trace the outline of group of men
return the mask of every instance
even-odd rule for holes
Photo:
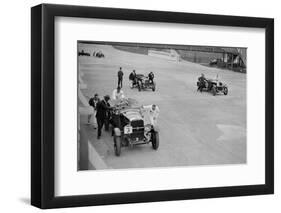
[[[99,139],[101,135],[101,131],[104,125],[106,120],[108,117],[109,109],[110,111],[111,107],[109,103],[110,97],[109,95],[104,96],[104,97],[101,101],[99,98],[98,94],[95,94],[94,97],[90,98],[89,103],[90,106],[93,107],[93,113],[88,116],[88,124],[91,124],[92,115],[93,116],[95,116],[96,120],[94,118],[92,123],[94,125],[94,129],[98,128],[97,140],[98,139]],[[97,124],[97,128],[96,126]]]
[[[122,70],[122,67],[120,67],[118,73],[117,71],[118,83],[118,87],[122,88],[123,86],[123,78],[124,74]],[[137,75],[135,70],[134,70],[130,73],[129,78],[129,80],[133,82],[132,83],[133,86],[137,84]],[[154,83],[154,73],[152,72],[151,71],[148,75],[149,81],[152,83]]]
[[[89,100],[89,104],[92,108],[93,106],[93,113],[89,115],[88,116],[88,124],[93,124],[95,130],[97,128],[98,130],[97,139],[100,139],[102,129],[105,123],[109,118],[109,112],[112,108],[109,103],[110,97],[109,95],[105,95],[101,101],[98,94],[95,94],[94,97],[90,98]],[[117,89],[114,89],[112,96],[112,99],[115,100],[121,100],[125,99],[125,97],[124,93],[118,85]],[[94,118],[93,120],[93,116],[97,119],[95,120]]]
[[[93,124],[95,130],[97,127],[97,139],[100,139],[102,131],[102,129],[105,123],[109,118],[109,113],[112,108],[109,102],[110,98],[110,96],[108,95],[104,96],[102,100],[100,100],[98,94],[95,94],[94,97],[90,98],[89,103],[90,106],[93,107],[93,113],[88,116],[88,124]],[[141,108],[142,112],[147,113],[150,123],[155,126],[157,123],[157,119],[159,115],[160,109],[159,111],[159,107],[154,104],[153,105],[143,106],[141,106]],[[114,100],[124,100],[125,98],[123,91],[119,87],[113,91],[113,95],[112,98]],[[91,122],[92,118],[93,115],[97,119],[92,121],[94,122]]]
[[[93,109],[93,113],[89,115],[88,116],[88,124],[93,124],[95,130],[97,127],[97,139],[100,139],[101,135],[102,129],[105,123],[109,118],[109,113],[112,108],[109,102],[110,98],[111,99],[109,95],[105,95],[101,101],[97,92],[93,97],[89,99],[89,104]],[[124,74],[121,67],[120,68],[117,74],[118,78],[118,84],[117,88],[113,90],[112,96],[112,100],[126,100],[125,94],[124,93],[122,89],[121,89],[123,85],[123,76]],[[146,111],[148,114],[150,121],[152,125],[156,125],[157,119],[160,111],[158,107],[154,104],[152,105],[146,106],[142,106],[141,109],[142,111]],[[130,78],[136,79],[136,73],[134,69],[133,72],[130,74]],[[153,83],[154,74],[151,72],[148,77]],[[92,118],[95,117],[96,119]]]

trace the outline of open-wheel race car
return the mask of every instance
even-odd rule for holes
[[[214,96],[220,93],[227,95],[228,93],[228,86],[225,84],[217,80],[211,79],[207,79],[203,81],[198,80],[197,83],[198,90],[201,92],[204,91],[212,92],[212,93]]]
[[[156,85],[155,81],[151,81],[148,76],[146,76],[142,74],[137,74],[135,79],[132,85],[132,87],[137,87],[139,91],[147,89],[152,89],[152,91],[155,91],[156,89]]]
[[[141,107],[131,107],[126,104],[122,106],[118,105],[113,108],[111,115],[111,119],[110,121],[113,127],[113,132],[114,150],[116,156],[120,156],[122,147],[132,147],[136,145],[147,144],[151,143],[154,150],[157,150],[159,146],[159,133],[152,124],[146,122]]]
[[[94,52],[93,55],[94,56],[98,58],[103,58],[106,56],[100,51],[96,52]]]
[[[90,56],[90,53],[86,52],[85,53],[83,49],[81,52],[78,52],[78,56]]]

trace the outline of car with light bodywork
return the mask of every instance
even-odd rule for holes
[[[151,81],[148,76],[142,75],[144,74],[137,74],[136,77],[135,83],[136,81],[135,87],[137,87],[139,91],[148,89],[152,89],[152,91],[155,91],[156,89],[156,85],[155,81]]]
[[[218,94],[222,94],[227,95],[228,93],[228,86],[220,81],[216,79],[207,79],[203,81],[198,80],[197,83],[197,87],[200,92],[205,91],[211,92],[214,96]]]
[[[157,150],[159,146],[159,132],[156,127],[151,124],[146,117],[146,116],[141,107],[133,107],[126,104],[119,105],[115,105],[112,110],[110,123],[112,124],[113,130],[113,138],[115,154],[116,156],[120,156],[122,147],[132,147],[138,145],[147,144],[151,143],[154,150]]]

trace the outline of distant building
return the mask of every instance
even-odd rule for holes
[[[245,73],[246,71],[247,56],[246,53],[247,49],[245,48],[223,47],[215,47],[193,46],[188,46],[183,49],[177,50],[181,58],[181,59],[193,62],[202,64],[215,66],[232,70]]]
[[[180,57],[181,56],[177,53],[178,52],[172,49],[168,49],[161,51],[163,50],[157,50],[149,49],[148,51],[148,55],[151,56],[165,59],[175,61],[179,61]]]

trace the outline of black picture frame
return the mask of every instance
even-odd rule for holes
[[[73,6],[46,4],[42,4],[31,8],[31,204],[37,207],[45,209],[50,208],[70,207],[114,204],[148,202],[206,198],[213,198],[235,196],[270,194],[274,193],[274,19],[266,18],[213,15],[157,11],[106,8],[98,7]],[[66,196],[57,197],[54,195],[55,183],[54,157],[55,141],[54,133],[55,131],[55,89],[54,80],[55,76],[54,31],[54,21],[57,16],[68,17],[93,18],[153,22],[190,24],[247,27],[254,28],[265,28],[265,89],[266,99],[265,113],[266,117],[265,140],[265,184],[257,185],[235,186],[229,186],[209,188],[187,189],[122,193]]]

